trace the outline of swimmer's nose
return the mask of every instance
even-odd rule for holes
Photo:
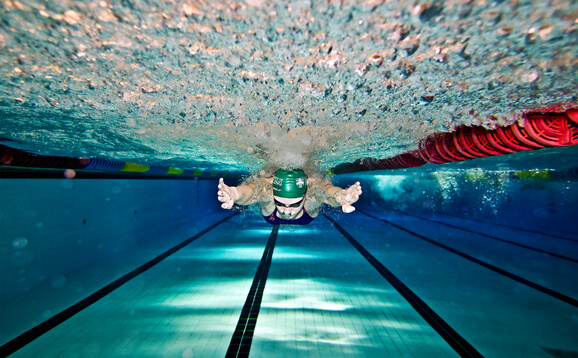
[[[291,213],[291,212],[289,208],[285,208],[282,207],[278,208],[278,211],[283,214],[286,215],[292,214]]]

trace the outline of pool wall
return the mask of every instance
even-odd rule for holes
[[[0,290],[0,300],[5,300],[27,292],[43,282],[55,288],[66,286],[68,272],[114,257],[120,257],[145,242],[163,240],[170,244],[172,239],[169,233],[179,232],[185,226],[196,226],[200,219],[220,209],[214,198],[216,194],[216,181],[126,180],[102,180],[2,179],[0,183],[0,196],[2,200],[0,207],[0,285],[6,289]]]

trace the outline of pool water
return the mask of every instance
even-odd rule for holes
[[[354,214],[345,214],[328,206],[310,225],[273,227],[264,221],[255,207],[222,210],[215,199],[217,180],[29,179],[2,179],[0,221],[2,236],[2,307],[0,311],[2,355],[57,357],[208,357],[241,356],[265,357],[388,356],[442,357],[457,356],[515,357],[566,357],[578,354],[575,336],[578,330],[577,291],[578,239],[571,216],[576,211],[576,180],[562,159],[556,172],[557,151],[541,153],[543,160],[550,155],[549,175],[517,170],[518,156],[499,163],[479,162],[477,168],[462,168],[459,164],[339,176],[333,179],[344,187],[360,179],[365,190]]]
[[[522,126],[537,113],[558,113],[552,123],[542,118],[531,133],[559,137],[555,144],[577,143],[578,1],[561,0],[477,1],[334,0],[88,1],[75,0],[13,0],[0,2],[0,357],[471,357],[578,357],[578,236],[574,221],[578,206],[578,146],[548,148],[445,164],[334,175],[330,179],[343,188],[360,180],[364,192],[351,215],[326,206],[310,225],[274,227],[265,222],[256,206],[222,210],[217,199],[217,180],[221,174],[230,186],[246,175],[270,175],[280,168],[301,168],[321,176],[340,166],[351,169],[360,161],[381,164],[417,150],[433,136],[475,126],[478,133]]]

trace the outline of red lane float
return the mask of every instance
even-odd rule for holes
[[[427,163],[440,164],[519,152],[540,149],[547,147],[568,146],[578,144],[578,109],[571,109],[563,113],[536,113],[527,115],[523,120],[510,126],[489,130],[482,127],[469,127],[463,126],[451,133],[439,133],[429,137],[419,143],[418,150],[385,159],[365,158],[357,160],[353,163],[347,163],[341,164],[331,169],[334,174],[341,174],[372,170],[389,169],[397,169],[422,166]]]

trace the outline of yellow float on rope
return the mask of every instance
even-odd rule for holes
[[[513,173],[519,178],[522,179],[551,179],[552,176],[549,170],[529,170],[527,171],[517,171]]]
[[[169,167],[166,173],[167,174],[178,175],[180,175],[185,171],[181,169],[177,169],[170,167]]]
[[[125,163],[124,167],[120,170],[123,172],[141,172],[139,173],[147,172],[150,168],[150,166],[137,164],[135,163],[125,162]]]

